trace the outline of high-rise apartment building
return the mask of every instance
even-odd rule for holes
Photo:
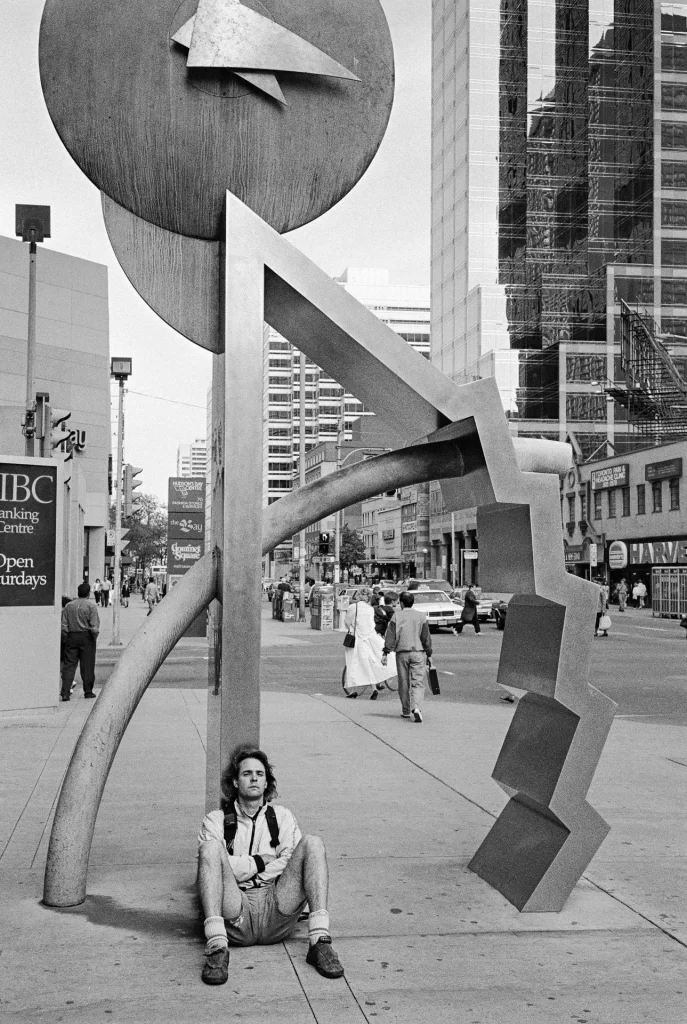
[[[195,440],[193,444],[179,445],[177,451],[177,465],[176,476],[181,477],[198,477],[207,475],[208,463],[208,452],[206,439],[200,438]]]
[[[655,323],[678,368],[684,370],[687,347],[687,4],[633,0],[433,0],[433,134],[432,359],[457,382],[495,375],[514,433],[573,440],[583,458],[636,448],[637,440],[624,408],[604,393],[603,385],[621,378],[620,342],[621,299]]]
[[[264,503],[269,504],[291,490],[298,459],[300,422],[300,352],[266,325],[264,347]],[[398,287],[390,285],[387,270],[349,268],[336,281],[391,327],[410,345],[429,358],[429,289],[425,287]],[[346,441],[350,441],[353,421],[361,416],[372,415],[354,396],[344,392],[342,387],[315,364],[306,359],[304,386],[306,451],[320,443],[335,440],[343,416]]]

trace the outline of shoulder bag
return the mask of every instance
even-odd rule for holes
[[[355,647],[355,630],[357,626],[357,607],[358,603],[356,602],[355,616],[354,623],[354,629],[353,633],[348,632],[344,638],[343,642],[343,646],[350,649]]]

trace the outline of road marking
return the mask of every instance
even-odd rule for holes
[[[647,630],[659,631],[668,632],[673,632],[669,629],[664,627],[651,627],[637,626],[636,628]]]
[[[455,674],[451,672],[443,670],[442,669],[441,673],[449,676],[454,676]]]

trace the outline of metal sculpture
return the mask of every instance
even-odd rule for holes
[[[193,341],[215,352],[213,384],[212,553],[187,574],[125,652],[91,714],[68,769],[57,808],[46,868],[45,903],[62,907],[83,901],[91,838],[104,785],[119,742],[149,680],[186,626],[216,595],[222,602],[221,671],[208,699],[208,803],[218,805],[220,771],[237,743],[259,740],[260,556],[286,536],[354,500],[404,482],[441,478],[447,508],[477,507],[483,585],[515,593],[507,623],[498,680],[524,690],[494,774],[512,798],[470,865],[523,910],[558,910],[608,829],[584,800],[613,716],[613,703],[586,684],[596,598],[593,587],[565,573],[556,472],[567,466],[567,446],[519,445],[529,473],[520,469],[495,384],[491,379],[458,388],[279,235],[327,210],[353,186],[374,156],[388,119],[393,88],[393,54],[378,0],[274,0],[269,11],[257,0],[188,0],[177,7],[176,0],[125,1],[104,7],[98,0],[47,0],[41,33],[41,73],[48,109],[69,151],[104,193],[104,216],[116,254],[135,287],[157,312]],[[262,340],[264,319],[397,430],[408,447],[351,469],[262,511]],[[538,656],[520,641],[536,633]]]

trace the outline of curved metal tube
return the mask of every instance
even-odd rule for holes
[[[43,900],[48,906],[65,907],[80,904],[85,900],[88,862],[96,818],[109,771],[126,728],[147,687],[167,655],[192,622],[216,596],[216,559],[207,554],[194,565],[168,594],[145,625],[140,628],[122,654],[117,666],[95,701],[76,745],[66,772],[55,815],[47,857]]]
[[[128,723],[154,675],[190,624],[219,594],[221,575],[217,570],[219,553],[206,555],[182,578],[128,645],[88,717],[67,769],[55,815],[46,864],[44,902],[51,907],[75,906],[85,899],[88,862],[96,818],[109,771]],[[263,554],[268,552],[284,539],[337,510],[386,490],[434,479],[458,478],[484,467],[477,435],[468,434],[460,438],[414,445],[360,462],[297,490],[267,508],[263,514]],[[569,446],[551,442],[533,446],[529,440],[517,446],[518,459],[531,472],[540,466],[547,472],[558,472],[569,457]]]

